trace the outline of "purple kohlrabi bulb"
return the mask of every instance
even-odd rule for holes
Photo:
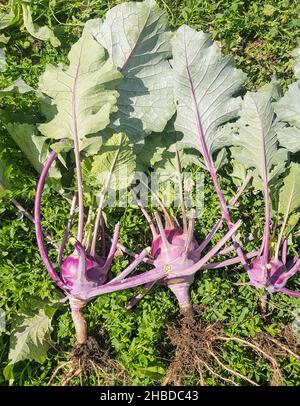
[[[160,234],[153,241],[151,250],[151,254],[155,260],[155,265],[158,266],[166,264],[171,264],[176,265],[182,262],[183,257],[186,250],[187,239],[187,235],[183,233],[182,229],[178,228],[171,229],[165,229],[164,231],[167,241],[167,246],[164,242]],[[198,245],[195,239],[192,239],[188,247],[187,251],[186,260],[188,265],[199,260],[199,255],[192,255],[193,251],[197,248]]]
[[[253,261],[252,266],[248,272],[249,277],[252,285],[258,288],[263,288],[268,289],[269,293],[273,293],[284,287],[289,277],[287,273],[287,269],[285,265],[281,261],[273,259],[269,261],[266,265],[262,256],[260,256]]]
[[[106,281],[107,277],[107,273],[105,267],[105,260],[99,257],[93,257],[85,253],[84,248],[77,242],[75,251],[64,260],[61,266],[61,275],[64,282],[70,289],[71,294],[77,294],[83,293],[90,289],[103,285]]]

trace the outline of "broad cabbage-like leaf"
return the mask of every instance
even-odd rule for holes
[[[151,154],[150,160],[149,162],[155,171],[166,177],[172,176],[180,173],[182,169],[186,168],[190,164],[194,163],[200,166],[202,165],[197,150],[190,148],[184,148],[183,144],[179,141],[183,138],[183,134],[175,130],[174,125],[174,118],[167,125],[163,133],[152,135],[146,138],[144,147],[141,153],[142,156],[147,155],[147,152]]]
[[[53,329],[51,325],[52,319],[57,309],[57,306],[53,305],[46,306],[41,304],[40,308],[20,314],[14,321],[12,327],[12,331],[10,339],[10,348],[8,356],[9,363],[4,370],[4,374],[7,380],[13,378],[13,368],[16,363],[26,360],[33,360],[41,363],[45,361],[49,347],[50,335]]]
[[[287,92],[285,94],[278,102],[274,104],[274,108],[279,120],[280,120],[286,124],[286,126],[283,126],[278,132],[278,137],[280,144],[289,150],[294,153],[300,150],[300,80],[290,85]]]
[[[116,103],[118,94],[115,88],[118,79],[122,76],[107,58],[107,54],[104,48],[88,33],[84,33],[77,43],[73,45],[68,56],[70,62],[69,67],[65,69],[61,66],[56,67],[52,65],[48,66],[40,79],[39,90],[46,95],[53,99],[57,109],[57,113],[53,119],[49,122],[42,124],[38,127],[42,134],[51,139],[60,139],[64,138],[77,139],[81,150],[87,147],[87,136],[94,134],[106,127],[109,122],[109,116],[112,111],[116,111]]]
[[[283,122],[286,126],[282,126],[278,132],[278,137],[280,144],[293,153],[300,151],[300,48],[298,48],[292,52],[295,59],[294,68],[295,75],[298,79],[298,81],[290,85],[286,93],[278,102],[274,104],[274,108],[279,120]]]
[[[237,117],[241,99],[233,96],[240,90],[245,77],[243,72],[235,68],[232,58],[227,56],[222,56],[218,46],[214,43],[210,34],[195,31],[184,24],[177,32],[172,41],[173,53],[173,66],[175,74],[175,97],[178,103],[177,108],[177,118],[175,124],[176,129],[184,134],[183,143],[196,149],[203,153],[204,142],[210,155],[219,148],[217,128],[226,122]]]
[[[280,120],[298,128],[300,128],[300,80],[290,85],[287,92],[285,94],[278,102],[274,104],[274,108],[277,115]]]
[[[100,154],[93,157],[93,163],[92,161],[90,176],[96,180],[97,187],[101,187],[121,190],[122,189],[127,188],[131,180],[136,167],[136,157],[131,146],[128,138],[125,133],[116,133],[111,136],[103,137],[103,141]]]
[[[230,175],[232,180],[237,187],[241,186],[241,185],[249,172],[249,171],[241,161],[239,157],[239,152],[240,154],[241,148],[239,147],[231,147],[230,149],[231,161],[232,171]]]
[[[126,132],[132,141],[137,141],[153,131],[161,132],[174,113],[175,109],[173,97],[172,71],[168,60],[171,56],[171,48],[170,41],[172,33],[166,28],[167,14],[159,8],[154,0],[147,0],[143,2],[126,2],[115,7],[108,11],[105,20],[91,20],[85,28],[92,33],[99,43],[107,49],[114,63],[122,73],[124,77],[117,87],[120,96],[118,100],[118,113],[112,116],[111,126],[114,130]]]
[[[290,230],[296,224],[294,223],[298,221],[299,213],[296,213],[300,207],[300,181],[299,183],[300,175],[300,165],[297,163],[291,163],[289,169],[287,176],[284,178],[284,182],[279,194],[279,198],[278,211],[281,215],[285,225]],[[294,216],[290,215],[294,214]]]
[[[232,124],[232,135],[230,143],[235,146],[241,147],[236,157],[246,168],[251,168],[256,169],[258,174],[262,180],[266,180],[268,182],[284,170],[285,165],[287,158],[287,151],[278,147],[277,132],[277,125],[275,119],[275,115],[272,106],[272,94],[263,90],[258,92],[248,92],[245,96],[243,100],[240,112],[240,117],[236,122]]]
[[[291,152],[294,153],[298,152],[300,149],[300,128],[294,127],[281,127],[278,131],[277,133],[280,144],[285,148]],[[299,92],[299,96],[300,98],[300,94]]]
[[[36,126],[32,124],[22,123],[7,123],[6,128],[8,132],[13,139],[20,148],[28,160],[37,172],[40,173],[48,157],[50,152],[50,148],[46,138],[42,136],[37,135],[38,133]],[[49,176],[53,178],[60,178],[61,174],[56,163],[50,168]]]

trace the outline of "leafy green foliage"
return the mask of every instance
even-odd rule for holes
[[[13,322],[11,329],[10,348],[8,356],[8,363],[4,370],[4,376],[9,380],[13,379],[13,370],[14,364],[28,359],[42,363],[46,360],[49,347],[50,335],[52,331],[51,321],[57,309],[57,306],[37,302],[33,302],[31,310],[18,315]]]
[[[60,45],[60,41],[54,34],[52,30],[47,26],[38,27],[33,21],[32,16],[30,0],[9,0],[8,6],[9,10],[8,13],[1,12],[0,17],[0,30],[4,29],[19,22],[23,17],[23,23],[26,28],[31,35],[36,38],[43,41],[47,41],[49,40],[52,46],[56,47]]]
[[[223,0],[216,2],[189,0],[178,2],[164,0],[158,2],[168,15],[172,27],[176,28],[185,22],[197,29],[209,31],[222,47],[222,52],[233,54],[238,63],[249,76],[248,86],[252,91],[259,85],[268,81],[273,72],[277,72],[281,82],[287,83],[292,77],[293,61],[289,52],[299,44],[300,34],[295,28],[299,19],[299,1],[273,0],[252,2]],[[134,292],[124,292],[97,298],[85,312],[92,333],[99,332],[99,325],[105,329],[115,356],[129,371],[132,385],[160,384],[160,378],[165,372],[169,362],[164,346],[168,344],[165,328],[168,318],[177,309],[172,294],[160,287],[154,290],[130,312],[124,311],[124,305]],[[19,77],[35,88],[39,76],[48,64],[67,63],[67,54],[71,45],[79,38],[84,22],[91,18],[103,18],[106,10],[120,1],[93,0],[88,2],[59,0],[50,3],[39,0],[33,0],[32,5],[33,20],[42,25],[51,23],[57,26],[55,32],[62,42],[62,48],[54,49],[49,42],[43,43],[31,37],[25,29],[21,31],[14,26],[5,31],[6,38],[11,37],[5,45],[7,57],[7,70],[0,75],[1,88],[8,86]],[[11,329],[11,321],[33,297],[52,298],[57,292],[44,270],[35,243],[34,230],[24,217],[19,216],[11,205],[8,194],[0,203],[0,305],[6,312],[8,333]],[[247,338],[265,328],[257,311],[256,301],[259,295],[247,286],[235,287],[232,282],[245,282],[245,275],[238,266],[230,271],[206,271],[198,276],[192,289],[193,303],[205,305],[204,319],[212,322],[223,320],[227,325],[228,333],[243,335]],[[22,361],[14,366],[15,385],[47,385],[54,369],[67,358],[65,354],[74,344],[74,332],[70,315],[62,309],[54,315],[52,337],[60,351],[50,349],[48,359],[42,364],[32,361]],[[10,169],[9,177],[13,186],[13,196],[19,199],[28,209],[32,209],[37,175],[32,169],[18,147],[9,137],[6,129],[1,126],[0,131],[1,162],[5,158]],[[121,242],[130,248],[140,250],[150,242],[150,235],[141,231],[148,227],[140,212],[132,208],[120,209],[106,208],[108,232],[112,233],[116,218],[121,220]],[[254,379],[262,385],[266,385],[271,373],[270,368],[237,345],[230,343],[219,353],[227,364]],[[43,209],[45,214],[44,227],[59,240],[62,236],[69,210],[68,204],[58,195],[47,188],[44,195]],[[256,191],[254,195],[248,191],[239,200],[239,211],[243,213],[245,233],[252,233],[256,241],[262,239],[261,222],[263,207],[261,193]],[[267,327],[273,334],[296,320],[293,312],[299,305],[297,300],[278,294],[270,299],[270,308],[273,312],[272,321]],[[218,204],[210,180],[205,178],[205,201],[202,216],[197,222],[197,235],[199,239],[204,236],[219,216]],[[8,93],[0,102],[13,112],[23,110],[37,113],[39,101],[34,93],[12,98]],[[300,364],[291,357],[283,357],[281,362],[285,378],[284,385],[299,385]],[[3,368],[7,365],[9,340],[8,334],[1,334],[0,339],[0,384],[8,384],[3,375]],[[227,175],[225,166],[221,187],[228,201],[237,188]],[[129,258],[123,256],[116,259],[112,272],[118,274],[129,262]],[[296,253],[299,239],[296,235],[300,230],[295,226],[295,238],[290,245],[290,253]],[[99,385],[97,377],[91,373],[85,383],[89,385]],[[212,385],[221,385],[217,377],[207,377],[207,382]],[[296,277],[290,285],[299,291],[299,278]],[[244,249],[248,251],[255,249],[255,244],[250,241]],[[72,385],[80,384],[79,380],[73,379]],[[232,214],[235,219],[238,213],[233,209]],[[197,384],[196,380],[191,377],[191,383]],[[160,374],[150,374],[153,370]]]
[[[240,113],[240,118],[234,123],[229,125],[232,131],[228,140],[229,145],[233,145],[242,147],[237,156],[240,162],[247,168],[256,169],[261,179],[265,178],[270,182],[274,176],[278,176],[284,169],[287,158],[287,152],[283,149],[278,149],[277,130],[275,119],[275,115],[272,106],[272,94],[266,91],[262,90],[255,93],[248,91],[243,100]],[[275,166],[276,170],[273,170]]]
[[[284,184],[280,191],[279,196],[278,211],[282,216],[283,221],[286,228],[290,232],[297,223],[299,219],[299,213],[294,213],[299,210],[300,204],[300,186],[299,182],[300,172],[300,165],[296,163],[291,163],[288,173],[284,179]],[[285,236],[289,233],[285,232]]]
[[[7,130],[13,139],[18,145],[26,157],[38,173],[40,173],[45,162],[49,154],[49,147],[46,141],[46,138],[37,135],[38,132],[36,126],[31,124],[8,123],[6,126]],[[57,166],[53,166],[50,171],[50,176],[54,178],[60,178],[61,174]]]
[[[296,77],[296,78],[300,80],[300,48],[296,48],[293,52],[292,54],[294,58],[294,62],[293,66],[294,74]]]
[[[49,66],[41,77],[39,89],[40,91],[53,99],[57,107],[57,113],[51,121],[47,123],[39,125],[39,129],[44,136],[54,139],[71,138],[78,137],[81,151],[89,145],[88,135],[92,135],[105,128],[109,122],[109,116],[115,105],[118,94],[114,89],[117,81],[121,76],[107,58],[105,49],[94,40],[90,34],[85,33],[80,39],[72,48],[68,56],[70,63],[69,67],[65,70],[60,67]]]
[[[100,44],[107,49],[115,65],[122,73],[124,77],[117,87],[119,94],[118,103],[118,113],[112,116],[112,128],[117,131],[125,131],[133,141],[139,141],[142,135],[146,135],[154,131],[159,132],[163,130],[167,122],[175,112],[175,108],[173,100],[172,73],[168,60],[171,56],[171,33],[166,27],[166,14],[157,5],[154,0],[146,0],[142,3],[130,2],[121,4],[113,8],[108,12],[104,21],[98,20],[92,20],[87,23],[87,30],[92,33]]]
[[[208,149],[211,154],[219,148],[216,132],[219,126],[236,117],[240,103],[240,99],[232,96],[241,89],[241,85],[246,76],[234,67],[232,59],[228,57],[222,57],[219,49],[212,40],[211,36],[202,32],[197,32],[187,26],[181,26],[177,32],[172,42],[173,50],[173,63],[175,79],[175,97],[178,103],[175,128],[185,134],[181,142],[202,152],[201,136],[203,135]]]
[[[101,146],[101,153],[93,157],[90,174],[94,178],[95,182],[94,185],[98,188],[104,187],[107,183],[109,178],[111,179],[108,186],[117,190],[126,189],[130,183],[133,173],[136,168],[136,157],[132,150],[128,137],[125,133],[116,133],[111,136],[105,137]]]
[[[283,97],[275,104],[275,111],[279,119],[285,124],[279,129],[278,134],[278,139],[282,146],[283,146],[293,153],[299,152],[300,148],[300,87],[299,66],[299,49],[295,49],[293,53],[294,58],[295,56],[294,69],[295,75],[299,80],[296,82],[290,85],[287,91]]]

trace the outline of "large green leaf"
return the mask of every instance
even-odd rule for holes
[[[199,155],[197,150],[190,148],[185,148],[180,142],[183,136],[183,134],[175,130],[174,125],[174,120],[171,120],[167,125],[163,133],[159,134],[156,134],[146,138],[143,150],[141,151],[141,155],[147,155],[142,153],[147,150],[149,153],[152,149],[152,155],[150,159],[150,163],[154,170],[161,175],[167,178],[171,176],[179,176],[181,170],[187,167],[188,165],[193,163],[199,166],[203,165],[199,159]]]
[[[177,32],[172,41],[173,51],[173,66],[175,73],[175,97],[178,103],[177,108],[177,116],[175,127],[184,134],[183,142],[188,145],[202,152],[203,143],[205,143],[210,154],[219,149],[217,128],[237,116],[241,98],[233,97],[241,88],[242,83],[245,79],[245,74],[235,68],[232,58],[223,56],[209,34],[195,31],[184,24]]]
[[[287,176],[285,177],[283,186],[280,191],[279,196],[279,201],[278,210],[279,214],[281,214],[283,219],[286,218],[286,225],[290,228],[298,219],[298,215],[290,218],[291,214],[294,214],[300,207],[300,181],[299,183],[300,175],[300,165],[297,163],[291,163],[289,169]]]
[[[112,111],[116,111],[116,103],[118,94],[115,88],[118,79],[122,76],[107,58],[107,54],[104,48],[88,33],[84,33],[77,43],[73,45],[68,56],[70,62],[69,67],[65,69],[61,66],[56,67],[52,65],[48,66],[45,72],[40,79],[39,90],[46,95],[53,99],[57,108],[57,113],[53,119],[47,123],[39,125],[39,129],[46,137],[54,139],[68,138],[73,139],[78,138],[80,149],[86,148],[86,144],[87,136],[94,134],[106,127],[109,122],[109,116]]]
[[[274,108],[277,115],[280,120],[298,128],[300,128],[300,80],[290,85],[287,92],[285,94],[278,102],[274,104]]]
[[[41,303],[40,307],[31,311],[24,312],[15,319],[12,325],[12,330],[10,340],[10,348],[8,356],[9,363],[4,370],[5,379],[12,379],[13,375],[12,371],[15,364],[21,361],[28,360],[33,360],[41,363],[45,361],[49,347],[50,337],[52,330],[51,321],[57,309],[56,305],[45,305]]]
[[[103,139],[103,143],[101,147],[101,154],[95,156],[94,155],[90,174],[96,181],[97,186],[114,189],[122,189],[127,188],[132,178],[133,173],[136,168],[136,157],[131,146],[128,138],[125,133],[117,133]]]
[[[232,124],[233,133],[230,142],[233,145],[242,147],[236,158],[247,168],[255,168],[261,179],[269,181],[279,174],[284,169],[287,157],[287,152],[283,149],[278,149],[277,130],[277,125],[275,119],[275,115],[272,106],[272,96],[270,92],[266,91],[260,91],[255,93],[249,92],[244,96],[240,112],[240,117],[236,122]]]
[[[294,153],[298,152],[300,149],[300,128],[294,127],[282,127],[277,131],[278,139],[279,141],[282,146],[291,152]],[[299,95],[300,97],[300,92]]]
[[[287,124],[278,130],[278,137],[280,144],[289,150],[294,153],[300,150],[300,80],[290,85],[287,92],[285,94],[278,102],[274,104],[274,108],[279,120]]]
[[[281,145],[283,146],[293,153],[300,151],[300,48],[298,48],[293,51],[293,55],[295,59],[293,68],[298,81],[290,85],[286,93],[278,102],[274,104],[274,108],[279,120],[285,124],[278,131],[278,139]]]
[[[168,60],[171,56],[171,47],[170,43],[171,33],[166,27],[167,17],[166,13],[159,8],[154,0],[147,0],[143,2],[127,2],[116,6],[108,12],[104,21],[98,20],[91,20],[88,24],[86,29],[92,33],[102,46],[107,49],[114,63],[122,73],[124,77],[117,87],[120,96],[118,100],[118,113],[112,116],[112,129],[119,131],[125,131],[132,140],[139,140],[152,131],[161,132],[174,113],[175,109],[173,98],[172,71]]]
[[[42,136],[37,135],[38,132],[36,126],[32,124],[22,123],[7,123],[6,126],[8,132],[16,143],[20,148],[26,157],[37,172],[40,173],[48,157],[50,152],[50,148],[46,138]],[[49,172],[49,176],[53,178],[61,178],[61,173],[58,168],[56,162],[51,168]]]

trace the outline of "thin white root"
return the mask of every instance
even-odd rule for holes
[[[212,351],[208,350],[210,355],[214,358],[217,363],[224,369],[233,375],[234,375],[246,381],[254,386],[261,386],[247,377],[235,371],[228,367],[219,360],[219,359]]]
[[[52,384],[51,383],[57,375],[59,371],[60,370],[69,364],[73,362],[72,361],[68,361],[60,365],[56,368],[51,376],[49,382],[48,380],[48,385]]]
[[[202,363],[204,366],[209,372],[225,382],[231,383],[232,385],[237,386],[239,385],[236,382],[229,378],[226,378],[222,376],[215,371],[211,368],[210,369],[209,365],[202,360],[200,360],[199,358],[198,363]],[[198,372],[202,374],[200,370]]]

